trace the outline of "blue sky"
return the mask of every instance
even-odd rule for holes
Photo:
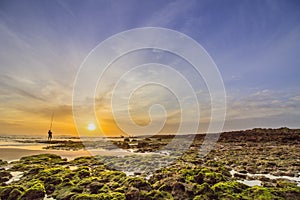
[[[278,127],[282,126],[299,127],[300,121],[300,58],[300,3],[296,0],[289,0],[283,1],[277,0],[243,1],[233,0],[223,1],[219,0],[205,1],[135,1],[131,0],[115,1],[92,1],[88,0],[56,1],[44,0],[27,1],[1,0],[0,5],[0,95],[1,132],[5,133],[42,132],[48,121],[50,111],[55,110],[57,114],[58,126],[57,131],[63,133],[76,131],[72,128],[72,89],[75,77],[80,65],[87,54],[99,43],[112,35],[129,29],[148,26],[169,28],[186,34],[202,45],[210,55],[218,67],[224,81],[227,94],[227,116],[224,130],[242,129],[256,127]],[[34,127],[28,125],[32,121],[38,121],[39,125]]]

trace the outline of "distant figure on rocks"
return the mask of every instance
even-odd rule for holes
[[[48,140],[50,140],[51,142],[52,137],[52,133],[50,129],[48,132]]]

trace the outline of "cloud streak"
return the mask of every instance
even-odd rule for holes
[[[240,1],[236,2],[208,1],[152,1],[142,2],[133,0],[127,1],[71,1],[29,1],[23,2],[5,1],[0,8],[0,110],[2,131],[19,133],[33,131],[39,133],[48,127],[49,116],[54,110],[60,131],[76,134],[72,117],[72,90],[75,76],[85,56],[100,42],[114,34],[134,27],[159,26],[181,31],[190,36],[205,47],[218,66],[224,80],[228,98],[227,130],[267,125],[271,127],[281,125],[299,127],[300,93],[299,65],[300,39],[300,21],[299,4],[294,1]],[[96,110],[107,127],[112,126],[112,130],[117,131],[112,118],[110,100],[115,78],[127,70],[123,62],[132,65],[142,62],[155,61],[172,66],[186,76],[197,93],[200,105],[201,115],[200,122],[206,128],[210,118],[210,98],[204,81],[190,69],[186,63],[169,55],[162,56],[159,52],[153,52],[152,57],[147,54],[127,55],[109,71],[101,90],[96,97]],[[160,103],[166,107],[168,117],[166,132],[177,129],[180,112],[175,100],[168,92],[154,87],[136,91],[130,105],[119,105],[120,111],[129,109],[136,122],[143,124],[149,121],[149,107],[154,103]],[[171,82],[174,88],[182,89],[182,84],[173,80],[167,71],[160,70],[146,70],[133,73],[123,81],[122,90],[129,89],[130,84],[149,79],[156,80],[165,79]],[[88,105],[81,105],[83,110],[94,110]],[[187,95],[184,100],[188,101],[191,97]],[[189,111],[193,112],[194,107],[190,106]],[[120,98],[125,94],[119,91]],[[90,121],[87,115],[84,120]],[[122,47],[114,47],[116,51]],[[30,127],[32,121],[37,122]]]

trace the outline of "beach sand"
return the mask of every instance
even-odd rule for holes
[[[24,146],[0,146],[0,158],[1,160],[10,161],[17,160],[21,158],[21,157],[34,155],[41,154],[55,154],[60,156],[63,158],[67,158],[68,160],[72,160],[77,157],[90,156],[100,155],[105,156],[120,156],[131,155],[135,153],[124,150],[120,149],[116,150],[107,150],[103,149],[91,150],[62,150],[44,149],[42,148],[46,145],[26,145]]]
[[[39,150],[27,148],[28,147],[22,148],[11,148],[3,147],[5,148],[0,148],[0,159],[7,161],[17,160],[21,158],[21,157],[39,154],[47,154],[45,153],[55,154],[59,155],[64,158],[67,158],[68,160],[73,159],[77,157],[86,156],[91,156],[91,154],[87,151],[83,150],[75,151],[53,150],[49,150],[43,149]]]

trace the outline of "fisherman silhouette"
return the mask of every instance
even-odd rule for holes
[[[48,132],[48,140],[50,140],[51,142],[52,137],[52,133],[50,129]]]

